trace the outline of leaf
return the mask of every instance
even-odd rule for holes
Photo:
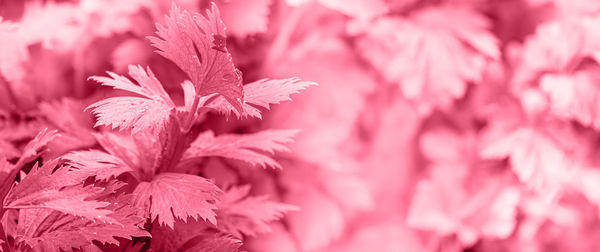
[[[134,192],[135,197],[134,202],[135,206],[142,207],[148,211],[153,222],[157,220],[160,225],[165,225],[173,229],[175,221],[179,219],[186,221],[189,216],[198,221],[198,216],[204,220],[216,224],[216,215],[214,211],[217,207],[216,205],[222,192],[219,188],[209,181],[199,176],[185,174],[171,173],[162,173],[155,176],[151,182],[141,182],[136,188]]]
[[[235,113],[238,118],[248,116],[253,117],[262,118],[260,112],[256,107],[262,107],[266,109],[270,109],[270,104],[279,104],[283,101],[291,101],[290,95],[299,93],[301,91],[309,87],[318,84],[308,81],[303,81],[298,78],[290,78],[286,79],[263,79],[244,85],[244,93],[243,112],[240,114],[231,106],[218,97],[206,106],[216,110],[228,116],[231,112]]]
[[[193,158],[213,156],[222,157],[246,162],[252,165],[257,165],[265,168],[268,166],[281,169],[281,166],[272,158],[264,153],[273,155],[277,151],[289,151],[285,144],[293,142],[293,137],[300,131],[296,130],[266,130],[257,133],[240,135],[230,134],[226,134],[215,137],[213,131],[207,131],[201,134],[191,145],[184,155],[187,158]]]
[[[270,109],[269,104],[278,104],[282,101],[291,101],[290,95],[299,93],[301,91],[311,86],[317,85],[316,83],[308,81],[303,81],[298,78],[290,78],[286,79],[263,79],[244,85],[245,102],[254,105]]]
[[[81,170],[81,172],[87,172],[90,176],[94,176],[98,180],[107,180],[111,178],[115,178],[121,174],[127,172],[133,172],[132,168],[124,163],[121,159],[105,152],[97,150],[89,150],[85,151],[76,151],[63,155],[62,159],[68,160],[67,164],[74,168]]]
[[[84,217],[88,219],[111,223],[117,223],[115,220],[109,217],[110,211],[104,209],[109,203],[92,200],[88,200],[88,198],[104,192],[106,188],[96,187],[93,185],[83,186],[84,179],[90,174],[73,171],[64,166],[57,168],[58,162],[56,159],[46,163],[41,167],[34,167],[30,173],[20,182],[12,188],[4,200],[3,203],[4,208],[21,209],[41,208],[55,210],[68,214]]]
[[[516,225],[516,214],[520,196],[518,189],[510,184],[505,178],[504,174],[493,173],[485,174],[478,174],[477,180],[470,180],[457,173],[457,170],[464,170],[466,167],[452,166],[442,164],[431,167],[432,172],[429,178],[419,181],[416,186],[416,191],[413,195],[407,219],[407,225],[412,228],[433,231],[441,236],[456,234],[461,243],[465,246],[471,246],[480,238],[504,239],[510,236]],[[474,169],[486,169],[486,167],[474,167]]]
[[[132,97],[112,97],[92,104],[89,108],[95,107],[92,112],[97,115],[98,119],[95,127],[105,125],[111,125],[113,129],[117,128],[122,130],[131,128],[133,134],[142,131],[149,130],[153,132],[164,128],[165,121],[169,119],[169,114],[172,108],[164,104],[147,99]]]
[[[379,18],[365,28],[366,32],[357,42],[359,53],[378,70],[387,81],[399,84],[403,95],[410,100],[417,103],[421,112],[427,114],[434,108],[448,108],[455,99],[462,98],[465,94],[468,83],[477,83],[481,81],[488,61],[499,59],[500,53],[497,46],[497,39],[487,30],[490,26],[489,22],[485,17],[470,9],[452,5],[424,8],[414,12],[407,18],[391,17]]]
[[[221,20],[219,11],[213,2],[210,10],[206,10],[206,16],[195,14],[191,15],[186,10],[181,11],[174,3],[169,14],[166,18],[165,25],[157,24],[157,37],[149,37],[152,45],[158,49],[157,53],[172,61],[188,75],[195,87],[196,92],[200,97],[216,93],[221,95],[238,111],[242,111],[241,103],[243,96],[242,79],[241,72],[234,65],[225,44],[226,40],[225,27]]]
[[[48,128],[41,131],[24,147],[23,152],[15,165],[11,165],[6,159],[6,157],[0,156],[0,168],[2,168],[2,185],[0,188],[0,199],[6,200],[7,194],[10,194],[15,179],[17,175],[21,170],[22,166],[36,159],[45,150],[46,146],[49,142],[53,141],[57,135],[56,131],[48,131]],[[4,208],[4,204],[2,208]]]
[[[585,18],[568,20],[557,20],[546,22],[536,27],[535,34],[527,38],[524,43],[517,66],[515,68],[515,76],[512,82],[517,85],[526,85],[536,81],[545,74],[570,74],[580,69],[585,64],[588,59],[593,59],[598,60],[598,49],[600,49],[600,38],[594,32],[600,21],[598,17],[591,18],[586,16]]]
[[[519,180],[545,197],[553,198],[568,181],[572,172],[578,167],[575,152],[570,152],[566,145],[567,136],[564,132],[556,134],[552,134],[548,129],[541,129],[530,127],[520,127],[507,131],[498,131],[492,128],[481,142],[480,151],[480,157],[488,159],[498,159],[509,158],[511,167]],[[572,151],[584,150],[581,145],[575,145],[576,146]],[[563,139],[556,138],[559,134],[563,135]]]
[[[149,130],[153,131],[163,129],[169,118],[170,113],[175,107],[175,105],[154,75],[148,67],[147,72],[140,66],[129,66],[129,74],[140,86],[133,84],[130,80],[125,77],[109,72],[108,73],[112,78],[94,76],[89,78],[100,83],[105,86],[110,86],[114,88],[128,91],[145,97],[146,98],[134,97],[113,97],[102,100],[88,106],[86,109],[93,108],[92,112],[99,118],[95,126],[111,125],[113,129],[118,128],[121,130],[132,128],[134,134],[141,131]]]
[[[286,212],[299,210],[297,207],[272,201],[266,195],[253,197],[248,195],[251,187],[247,184],[246,186],[234,187],[227,191],[218,205],[217,216],[218,228],[239,238],[243,238],[243,235],[250,236],[255,236],[261,233],[271,232],[269,223],[280,220]]]
[[[600,129],[600,103],[598,102],[600,95],[600,90],[597,85],[600,75],[599,69],[581,71],[571,74],[545,74],[540,81],[540,89],[547,94],[550,100],[550,106],[553,113],[557,116],[564,119],[572,119],[578,121],[583,125],[592,127],[596,129]]]
[[[115,199],[107,208],[111,212],[110,217],[118,220],[120,224],[111,224],[89,220],[55,211],[47,209],[24,209],[20,210],[15,238],[16,244],[33,248],[38,248],[44,251],[55,251],[62,250],[69,251],[73,248],[79,248],[87,245],[91,245],[93,241],[98,241],[102,243],[120,244],[114,237],[119,237],[129,239],[132,237],[146,237],[151,235],[140,227],[144,224],[144,219],[137,215],[138,210],[132,207],[127,203],[131,196],[123,195]]]
[[[130,65],[128,73],[139,85],[136,85],[127,78],[111,72],[107,72],[111,78],[97,76],[93,76],[89,78],[100,83],[104,86],[108,86],[117,89],[128,91],[145,97],[149,99],[159,101],[168,105],[174,108],[175,105],[149,67],[145,70],[140,66]]]

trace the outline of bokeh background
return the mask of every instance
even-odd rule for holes
[[[215,0],[227,29],[227,46],[246,83],[263,78],[285,78],[293,76],[319,83],[264,113],[262,119],[239,120],[211,113],[201,127],[219,133],[244,133],[273,128],[301,130],[289,152],[276,155],[283,170],[253,169],[242,176],[251,185],[254,193],[270,195],[301,210],[288,213],[282,221],[271,224],[272,232],[245,239],[244,250],[261,252],[364,251],[398,252],[406,251],[599,251],[600,164],[598,158],[600,143],[600,1],[592,0]],[[172,0],[108,0],[38,1],[0,0],[0,150],[7,157],[20,155],[17,142],[32,138],[42,127],[58,128],[63,134],[52,150],[58,153],[94,146],[92,114],[82,108],[115,92],[95,86],[86,78],[109,71],[125,75],[129,64],[149,65],[175,101],[182,100],[179,84],[187,77],[171,63],[154,51],[146,37],[155,34],[155,23],[163,21],[171,6]],[[209,0],[181,0],[173,2],[191,12],[200,12],[209,6]],[[236,176],[212,178],[236,183]],[[57,112],[70,111],[67,116],[56,116]]]

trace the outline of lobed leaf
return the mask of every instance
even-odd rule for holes
[[[281,169],[281,167],[274,159],[266,154],[273,154],[277,151],[281,151],[286,152],[290,150],[284,145],[293,142],[293,137],[300,131],[296,130],[267,130],[256,133],[240,135],[230,134],[226,134],[215,137],[212,131],[208,131],[203,133],[194,141],[184,155],[184,157],[191,158],[212,156],[221,157],[243,161],[253,165],[264,167],[268,166]]]
[[[85,151],[76,151],[63,155],[63,157],[71,167],[87,173],[91,176],[95,176],[96,180],[107,180],[118,176],[123,173],[133,171],[131,167],[127,165],[119,158],[108,153],[97,150],[89,150]]]
[[[221,95],[238,111],[242,111],[241,104],[243,93],[241,72],[235,67],[225,45],[226,41],[225,26],[221,20],[219,11],[213,2],[210,10],[206,10],[206,16],[191,14],[173,4],[170,12],[165,21],[165,25],[157,24],[157,37],[149,37],[152,45],[158,49],[157,53],[172,61],[187,74],[193,84],[198,95],[203,96],[217,93]]]
[[[22,209],[36,209],[41,208],[55,210],[68,214],[83,217],[88,219],[111,223],[119,223],[109,216],[111,211],[104,209],[109,203],[88,199],[91,197],[104,193],[106,188],[96,187],[93,185],[84,186],[83,182],[90,174],[71,170],[64,166],[56,168],[59,161],[56,159],[46,163],[41,167],[34,167],[30,173],[10,190],[3,202],[3,208]]]
[[[151,235],[140,227],[144,224],[144,219],[137,215],[138,209],[131,207],[128,203],[130,196],[125,195],[115,198],[114,202],[110,202],[106,209],[111,211],[111,217],[118,220],[120,224],[113,224],[89,220],[55,211],[48,209],[20,209],[15,238],[16,244],[21,247],[26,246],[30,248],[38,248],[44,251],[58,251],[60,250],[69,251],[73,248],[79,248],[90,245],[95,241],[111,244],[119,244],[115,237],[130,239],[133,237],[146,237]]]
[[[147,130],[154,131],[164,128],[172,107],[165,104],[144,98],[130,97],[113,97],[102,100],[91,105],[87,108],[93,108],[93,113],[97,115],[98,119],[95,127],[104,125],[109,126],[113,129],[117,128],[122,130],[131,128],[134,134],[138,132]]]
[[[302,81],[301,79],[293,77],[295,78],[281,79],[263,79],[244,85],[244,101],[242,105],[243,111],[241,114],[236,111],[228,104],[219,97],[206,106],[228,116],[232,111],[238,118],[247,116],[252,117],[261,118],[260,110],[256,107],[261,107],[266,109],[270,109],[270,104],[279,104],[283,101],[291,101],[290,95],[299,93],[301,91],[309,87],[318,84],[308,81]]]
[[[471,9],[452,5],[441,5],[434,7],[422,8],[405,18],[393,17],[385,17],[374,20],[365,30],[365,35],[360,38],[357,43],[360,54],[377,69],[387,81],[399,84],[403,94],[407,99],[417,102],[422,113],[427,114],[434,108],[448,109],[454,100],[462,98],[465,94],[469,83],[477,83],[481,81],[488,62],[499,58],[500,53],[497,40],[489,30],[490,22],[483,16]]]
[[[136,188],[134,192],[134,205],[148,210],[152,221],[157,221],[161,225],[165,225],[173,228],[177,219],[186,221],[188,217],[192,217],[197,221],[199,217],[216,225],[216,215],[214,211],[217,207],[216,205],[222,192],[219,188],[209,181],[202,177],[193,175],[173,173],[160,173],[151,182],[141,182]]]
[[[137,81],[139,86],[132,83],[128,78],[109,72],[108,73],[112,78],[94,76],[89,78],[101,83],[106,86],[110,86],[114,88],[128,91],[145,97],[114,97],[105,99],[89,105],[86,109],[93,108],[92,112],[97,116],[98,120],[94,127],[105,125],[113,127],[111,129],[120,128],[118,130],[131,129],[134,134],[141,131],[149,130],[153,132],[164,128],[168,120],[171,111],[175,109],[175,105],[149,68],[145,71],[141,66],[129,66],[129,75]]]

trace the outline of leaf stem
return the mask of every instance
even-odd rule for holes
[[[193,120],[195,116],[196,112],[199,102],[200,97],[197,93],[196,95],[194,98],[194,99],[191,110],[190,110],[187,118],[183,125],[184,127],[184,133],[187,133],[190,129],[192,125]]]

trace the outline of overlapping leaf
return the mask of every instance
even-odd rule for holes
[[[165,225],[173,228],[177,219],[186,221],[188,217],[192,217],[197,221],[199,217],[216,225],[216,215],[214,211],[217,207],[216,205],[222,192],[219,188],[209,181],[202,177],[193,175],[173,173],[160,173],[150,182],[141,182],[136,188],[134,192],[135,197],[134,204],[148,211],[152,221],[157,221],[161,225]]]
[[[0,156],[2,172],[7,174],[3,174],[2,179],[2,185],[0,188],[0,197],[6,198],[7,194],[11,191],[15,179],[17,175],[23,166],[28,163],[33,161],[40,156],[43,152],[47,150],[47,146],[49,142],[53,141],[57,135],[57,131],[51,131],[47,129],[43,129],[30,141],[27,144],[24,148],[16,164],[13,165],[8,162],[4,156]]]
[[[419,107],[423,113],[428,113],[433,107],[448,108],[454,100],[463,97],[467,88],[467,84],[481,82],[487,61],[499,59],[499,52],[496,39],[488,30],[489,22],[485,17],[470,9],[451,5],[443,5],[439,7],[424,8],[412,13],[408,18],[384,17],[376,20],[370,25],[365,27],[365,35],[358,40],[358,52],[376,68],[387,81],[399,84],[405,97],[418,103]]]
[[[119,237],[129,239],[132,237],[146,237],[150,235],[140,227],[144,224],[144,219],[138,215],[138,209],[133,208],[128,204],[129,196],[120,196],[107,206],[106,209],[111,211],[110,217],[118,220],[120,224],[112,224],[85,219],[49,209],[20,209],[18,222],[15,237],[16,243],[18,247],[28,248],[36,248],[45,251],[55,251],[62,250],[69,251],[73,248],[80,248],[89,245],[93,246],[91,242],[96,241],[103,243],[120,244],[114,237]]]
[[[144,97],[131,97],[127,96],[107,98],[90,105],[86,109],[93,108],[92,112],[97,115],[98,120],[95,126],[107,125],[121,130],[128,129],[132,129],[133,133],[148,130],[153,131],[163,129],[168,120],[171,112],[175,107],[173,102],[149,68],[145,71],[141,66],[129,66],[129,74],[139,85],[135,84],[125,77],[108,72],[111,78],[94,76],[89,78],[107,86],[131,92]]]
[[[521,181],[528,186],[543,195],[550,198],[555,196],[570,178],[573,171],[578,165],[575,155],[569,153],[567,148],[563,145],[566,141],[562,142],[553,135],[543,131],[539,131],[535,128],[529,127],[520,127],[513,130],[498,134],[498,132],[490,131],[481,145],[480,155],[484,158],[491,159],[496,159],[509,158],[512,169]],[[581,150],[583,150],[583,146],[580,146]]]
[[[73,168],[79,169],[80,171],[89,173],[89,176],[94,176],[98,180],[107,180],[123,173],[132,171],[132,167],[128,166],[120,159],[108,153],[97,150],[89,150],[85,151],[77,151],[69,153],[63,156],[64,159],[68,160],[68,164]]]
[[[41,208],[55,210],[68,214],[76,216],[84,217],[90,220],[94,220],[111,223],[119,223],[115,220],[107,215],[112,212],[103,208],[109,205],[108,203],[95,200],[90,200],[89,198],[105,192],[105,188],[92,185],[84,186],[83,182],[90,174],[70,170],[66,167],[57,167],[59,160],[54,160],[45,163],[42,167],[34,167],[30,173],[20,182],[12,188],[4,200],[3,204],[4,208],[23,209],[36,209]]]
[[[516,225],[515,215],[517,205],[519,201],[519,191],[514,187],[501,184],[505,181],[488,179],[488,184],[476,191],[470,191],[463,189],[460,181],[446,174],[445,178],[437,177],[420,181],[417,185],[408,216],[407,222],[410,227],[425,230],[430,230],[442,235],[456,234],[461,242],[467,246],[474,244],[480,236],[503,239],[509,237]],[[439,167],[435,169],[445,169],[449,172],[457,167]]]
[[[290,95],[299,93],[301,91],[309,87],[318,84],[308,81],[303,81],[298,78],[290,78],[288,79],[263,79],[244,85],[244,97],[242,106],[243,110],[241,114],[222,99],[217,98],[210,102],[206,107],[213,109],[228,116],[233,112],[238,117],[251,117],[262,118],[260,110],[256,107],[261,107],[269,110],[271,104],[279,104],[283,101],[291,101]]]
[[[184,157],[190,158],[216,156],[243,161],[255,166],[281,168],[281,167],[269,154],[273,155],[277,151],[289,151],[285,144],[293,142],[293,138],[298,132],[298,130],[267,130],[256,133],[240,135],[230,134],[215,136],[210,130],[200,135],[191,145],[184,155]]]
[[[420,143],[423,154],[432,163],[428,168],[428,176],[417,183],[416,190],[413,195],[407,220],[408,225],[414,228],[433,231],[440,235],[450,235],[455,234],[463,245],[468,246],[473,244],[480,238],[486,237],[503,239],[509,236],[516,226],[515,214],[519,200],[519,192],[516,187],[511,184],[509,173],[499,169],[495,166],[476,162],[474,139],[473,135],[462,135],[447,128],[437,128],[424,133]]]

